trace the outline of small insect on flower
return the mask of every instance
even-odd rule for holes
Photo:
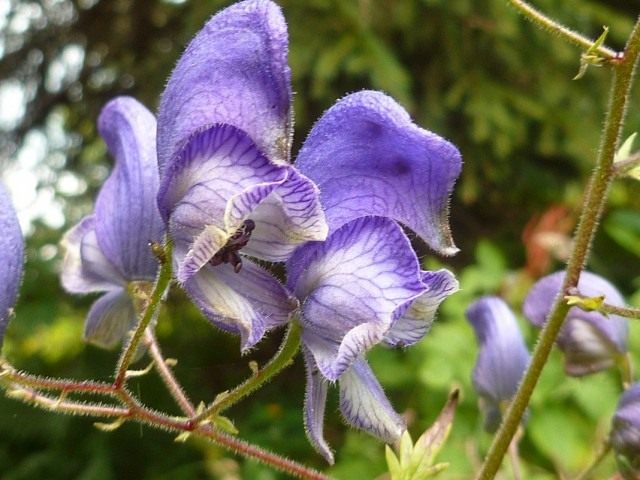
[[[234,233],[223,247],[213,256],[209,262],[213,267],[224,263],[228,263],[232,265],[236,273],[240,273],[242,266],[242,261],[237,252],[247,245],[252,233],[255,228],[255,222],[250,219],[246,219]]]

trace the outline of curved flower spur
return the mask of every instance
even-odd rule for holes
[[[276,278],[246,256],[273,262],[285,261],[299,245],[311,240],[325,240],[327,228],[316,185],[289,164],[292,124],[290,70],[287,63],[288,47],[286,25],[279,8],[270,1],[252,0],[233,5],[214,16],[190,43],[171,76],[161,100],[158,121],[158,154],[161,176],[158,204],[174,244],[174,263],[177,277],[193,300],[215,325],[240,336],[243,351],[256,344],[267,330],[287,322],[298,303]]]

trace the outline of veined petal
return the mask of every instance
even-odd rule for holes
[[[510,400],[515,393],[528,364],[530,355],[524,343],[516,318],[504,301],[497,297],[484,297],[471,304],[466,313],[467,317],[474,329],[480,348],[472,379],[474,387],[478,393],[494,407],[503,401]]]
[[[249,260],[244,259],[242,270],[237,274],[229,264],[223,264],[213,267],[208,264],[184,284],[185,290],[204,314],[218,327],[241,336],[241,347],[244,352],[255,345],[263,336],[266,331],[288,322],[291,314],[298,306],[297,302],[275,277]]]
[[[312,352],[320,370],[327,379],[336,380],[353,362],[360,354],[381,341],[393,323],[403,311],[406,304],[428,290],[422,282],[418,260],[407,239],[397,224],[391,220],[380,217],[364,217],[348,223],[330,235],[325,242],[314,244],[312,254],[303,253],[301,258],[293,257],[291,262],[304,261],[305,265],[296,265],[298,274],[295,285],[296,296],[302,301],[302,323],[304,328],[303,337],[307,346]],[[326,341],[331,346],[327,349],[323,346]]]
[[[118,270],[103,253],[97,240],[95,229],[95,216],[87,216],[65,234],[61,242],[64,252],[64,256],[61,274],[61,281],[64,288],[71,293],[88,293],[122,288],[126,281]]]
[[[453,145],[435,134],[418,127],[412,122],[407,112],[391,98],[379,92],[365,91],[349,95],[338,102],[324,114],[312,130],[296,160],[296,166],[320,187],[322,202],[331,231],[353,219],[367,215],[390,217],[410,227],[435,251],[448,255],[456,253],[448,223],[448,200],[461,168],[461,155]]]
[[[161,99],[158,121],[158,149],[161,171],[170,164],[193,132],[211,124],[222,123],[232,125],[246,132],[263,152],[273,161],[283,163],[288,160],[292,124],[290,70],[287,62],[288,44],[286,24],[279,7],[271,1],[252,0],[237,3],[213,16],[190,43],[173,72]]]
[[[98,120],[98,128],[116,162],[114,169],[98,194],[95,210],[95,228],[99,244],[104,254],[127,280],[153,279],[157,270],[157,262],[148,246],[150,241],[162,242],[164,227],[157,208],[156,197],[159,185],[159,177],[155,145],[156,122],[152,114],[142,105],[131,97],[119,97],[108,103],[103,109]]]
[[[384,339],[385,343],[391,346],[409,346],[421,340],[430,330],[438,307],[445,298],[459,290],[459,284],[452,273],[444,269],[435,272],[422,271],[422,282],[429,289],[413,301],[405,313],[397,320],[386,334]]]
[[[323,456],[331,466],[334,462],[334,457],[331,449],[324,439],[323,430],[324,417],[326,402],[328,383],[319,372],[312,354],[303,345],[302,349],[305,361],[306,379],[306,386],[304,404],[304,420],[305,430],[308,438],[315,450]]]
[[[390,445],[399,440],[402,434],[406,429],[406,424],[402,417],[396,413],[370,368],[364,359],[359,359],[339,378],[340,394],[340,409],[346,421],[354,427],[364,430]]]
[[[88,314],[86,322],[84,335],[86,340],[101,347],[109,349],[114,347],[119,344],[130,330],[133,329],[136,323],[136,314],[132,301],[124,289],[117,289],[106,293],[94,302]]]
[[[296,248],[308,241],[321,241],[326,239],[328,228],[320,203],[318,189],[313,182],[296,171],[293,167],[289,167],[286,182],[279,186],[251,213],[251,217],[259,227],[253,232],[250,243],[242,250],[248,255],[258,258],[275,262],[287,260]]]
[[[185,281],[191,277],[221,249],[251,212],[288,178],[288,167],[274,165],[266,158],[244,132],[228,125],[216,125],[194,134],[175,162],[165,172],[158,197],[158,203],[163,217],[169,224],[169,230],[178,251],[184,250],[188,252],[184,262],[179,260],[178,280]],[[263,227],[256,222],[256,236]]]
[[[9,196],[0,183],[0,233],[0,285],[0,347],[16,301],[22,277],[24,258],[24,241],[17,217]]]
[[[605,315],[596,311],[588,312],[573,306],[569,311],[557,341],[559,347],[565,354],[565,370],[569,375],[579,376],[602,370],[613,366],[619,356],[625,354],[628,348],[628,323],[626,319],[617,315]],[[538,327],[543,325],[555,299],[562,287],[565,273],[561,271],[542,278],[533,286],[524,302],[523,311],[528,320]],[[590,272],[582,271],[577,287],[580,294],[589,297],[604,295],[606,303],[617,306],[624,306],[625,302],[622,296],[612,284],[603,278]]]

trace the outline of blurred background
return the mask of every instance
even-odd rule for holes
[[[476,354],[474,335],[463,313],[473,299],[485,293],[499,293],[518,311],[529,286],[539,277],[562,267],[585,182],[595,158],[610,79],[607,69],[590,68],[583,79],[572,81],[579,68],[580,52],[526,22],[501,0],[281,0],[290,35],[290,58],[295,94],[296,152],[315,120],[340,96],[365,88],[385,90],[407,108],[417,123],[453,141],[463,153],[464,169],[452,199],[451,220],[454,237],[461,251],[455,258],[435,258],[422,243],[415,241],[426,268],[448,267],[458,274],[463,290],[445,302],[433,330],[421,343],[405,351],[376,348],[368,358],[396,408],[407,416],[414,438],[432,423],[453,385],[462,388],[462,400],[450,439],[438,460],[452,463],[444,478],[467,479],[476,471],[489,444],[469,381]],[[15,366],[44,375],[109,380],[117,354],[82,343],[83,319],[94,297],[71,297],[62,291],[57,277],[61,259],[58,243],[64,231],[92,210],[93,197],[113,166],[94,123],[103,104],[118,94],[133,95],[155,112],[166,79],[188,41],[213,13],[232,2],[164,0],[0,0],[0,176],[10,190],[29,246],[21,299],[5,342],[4,353]],[[97,480],[154,479],[276,479],[284,476],[203,442],[174,443],[173,436],[129,423],[111,434],[96,430],[91,419],[49,414],[0,397],[0,480],[68,479]],[[560,355],[555,351],[534,396],[521,449],[525,478],[540,479],[573,476],[588,464],[606,433],[621,388],[618,373],[611,371],[578,380],[564,377]],[[180,360],[175,370],[195,402],[209,401],[250,374],[248,361],[264,362],[277,350],[282,332],[273,332],[252,355],[240,358],[237,339],[213,329],[177,290],[158,324],[158,335],[166,355]],[[301,358],[261,391],[228,411],[243,438],[321,469],[326,466],[305,439],[301,413],[305,385]],[[615,283],[633,306],[640,305],[640,275],[637,268],[640,252],[640,184],[630,179],[615,183],[589,266]],[[640,7],[626,0],[535,0],[535,5],[575,29],[596,39],[606,24],[610,29],[607,45],[621,50]],[[326,472],[340,479],[376,478],[385,471],[382,444],[341,424],[334,390],[327,409],[326,437],[336,451],[337,464]],[[134,391],[152,406],[175,411],[153,375],[131,383]],[[625,137],[640,128],[640,108],[631,108]],[[522,321],[529,346],[537,333]],[[632,347],[640,344],[640,331],[632,325]],[[614,464],[609,458],[599,472],[611,472]],[[639,106],[637,88],[632,106]],[[512,476],[507,465],[503,478]]]

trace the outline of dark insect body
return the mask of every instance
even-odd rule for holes
[[[235,272],[240,273],[242,266],[242,260],[238,253],[248,242],[255,227],[255,222],[247,218],[240,226],[229,239],[227,242],[209,261],[212,266],[216,266],[225,263],[229,263],[233,267]]]

